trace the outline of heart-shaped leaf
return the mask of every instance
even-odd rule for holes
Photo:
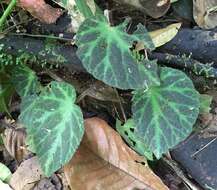
[[[95,18],[90,18],[85,20],[83,24],[81,25],[77,34],[77,41],[78,49],[77,54],[87,71],[93,75],[96,78],[102,81],[111,86],[123,89],[132,89],[143,88],[150,85],[159,85],[158,77],[155,70],[151,68],[153,64],[153,62],[146,60],[145,63],[138,63],[136,59],[134,58],[130,49],[135,41],[139,42],[143,41],[146,48],[150,49],[154,49],[154,45],[145,27],[140,24],[134,34],[130,35],[126,33],[126,29],[127,21],[117,26],[113,27],[109,25],[105,18],[98,20]]]
[[[185,139],[192,131],[192,127],[198,117],[200,104],[199,99],[199,93],[195,89],[192,82],[183,72],[173,69],[164,67],[166,68],[161,68],[160,75],[161,82],[161,86],[151,87],[148,89],[135,91],[132,108],[133,116],[136,126],[135,132],[148,147],[154,153],[157,158],[160,158],[162,154],[167,152],[171,148],[176,145],[181,141]]]
[[[70,85],[66,83],[62,82],[53,82],[38,96],[30,96],[23,99],[21,106],[21,111],[20,120],[25,126],[27,130],[27,134],[31,139],[31,145],[34,150],[39,158],[39,161],[45,174],[45,175],[49,176],[67,162],[68,162],[76,150],[79,145],[83,135],[84,130],[83,125],[83,120],[82,113],[79,107],[74,104],[76,98],[76,94],[74,88]]]
[[[36,93],[37,93],[40,87],[40,84],[36,75],[35,72],[28,67],[24,65],[18,65],[14,67],[12,74],[12,83],[13,83],[18,94],[22,97]]]

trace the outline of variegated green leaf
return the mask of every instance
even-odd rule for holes
[[[12,75],[12,83],[13,83],[18,94],[22,97],[24,97],[38,92],[40,87],[40,84],[36,75],[35,72],[28,67],[24,65],[16,65],[13,70]]]
[[[140,139],[135,133],[135,125],[133,119],[129,119],[124,125],[121,125],[121,123],[118,119],[116,122],[116,129],[121,136],[122,136],[129,146],[141,155],[145,156],[148,160],[153,160],[153,154],[149,149],[148,151],[147,145],[143,143]]]
[[[49,176],[70,160],[79,145],[82,138],[84,132],[82,112],[78,106],[74,104],[76,98],[76,94],[74,88],[70,85],[66,83],[62,82],[53,82],[38,96],[29,96],[23,99],[21,106],[21,111],[20,120],[25,126],[29,137],[28,142],[30,143],[31,147],[36,153],[39,158],[39,161],[45,174],[45,175]]]
[[[9,116],[10,114],[8,109],[8,105],[14,92],[14,89],[12,84],[9,78],[9,76],[7,76],[7,74],[2,71],[1,73],[0,71],[0,112],[6,112]]]
[[[106,19],[97,20],[96,18],[90,18],[85,20],[83,24],[81,25],[77,34],[77,41],[78,49],[77,54],[87,71],[93,75],[96,78],[102,81],[111,86],[116,87],[122,89],[134,89],[143,88],[146,86],[155,85],[159,85],[159,82],[156,70],[157,70],[157,66],[155,65],[155,61],[143,60],[145,62],[139,63],[133,55],[130,49],[133,43],[143,41],[146,48],[153,49],[154,45],[145,27],[140,24],[134,34],[130,35],[126,33],[126,29],[127,21],[117,26],[113,27],[109,25]]]
[[[209,95],[205,94],[200,94],[200,112],[201,114],[208,113],[209,113],[211,109],[211,105],[213,97]]]
[[[87,18],[93,16],[94,16],[94,14],[91,10],[87,3],[87,1],[83,0],[75,0],[76,4],[76,5],[81,13],[83,14],[85,18]],[[95,7],[94,1],[92,0],[93,6]]]
[[[7,85],[2,86],[0,83],[0,112],[5,112],[10,115],[8,108],[8,104],[11,97],[14,91],[12,85],[9,84]]]
[[[183,72],[173,69],[164,67],[160,69],[160,74],[161,86],[153,87],[147,88],[149,89],[135,91],[132,108],[133,116],[136,126],[135,132],[154,154],[158,158],[160,158],[162,154],[167,152],[171,148],[176,145],[181,141],[185,139],[192,131],[192,127],[198,117],[200,105],[199,98],[199,93],[195,89],[192,82]]]

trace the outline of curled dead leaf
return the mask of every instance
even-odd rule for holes
[[[194,18],[197,24],[202,28],[211,29],[211,28],[215,28],[217,25],[217,0],[193,0],[193,12]]]
[[[21,164],[16,171],[12,176],[10,182],[10,186],[15,190],[28,190],[32,189],[37,182],[42,178],[43,174],[43,173],[40,167],[37,157],[33,157],[29,159],[21,163]]]
[[[68,164],[64,168],[65,175],[72,190],[96,190],[94,189],[115,190],[145,189],[152,190],[169,190],[157,176],[156,176],[148,166],[145,159],[136,153],[125,144],[117,132],[110,127],[105,121],[98,118],[93,118],[85,120],[85,134],[82,142],[76,153]]]
[[[4,131],[3,140],[4,144],[6,149],[11,156],[17,160],[15,161],[21,162],[29,153],[29,152],[26,147],[25,143],[26,137],[26,133],[24,129],[22,128],[8,128]]]

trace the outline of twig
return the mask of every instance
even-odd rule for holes
[[[119,104],[123,118],[125,123],[127,122],[127,120],[125,112],[123,106],[122,101],[118,92],[117,89],[114,89],[114,90],[116,94],[117,99],[118,97],[119,103]]]
[[[72,38],[67,38],[61,37],[50,35],[33,34],[23,33],[8,33],[15,36],[26,36],[35,38],[39,38],[52,39],[58,40],[67,41],[73,42],[75,40]]]
[[[58,82],[63,82],[64,80],[58,76],[53,72],[47,69],[45,69],[47,74],[53,79]]]
[[[186,177],[184,173],[179,167],[177,164],[177,163],[170,159],[164,156],[162,159],[176,174],[186,185],[186,186],[192,190],[200,190],[202,189],[198,187]]]
[[[6,9],[0,19],[0,31],[1,31],[4,24],[7,18],[15,6],[17,2],[17,0],[11,0],[11,1]]]
[[[193,157],[200,153],[202,151],[210,145],[215,141],[217,140],[217,137],[216,137],[213,139],[208,143],[200,149],[191,155],[191,157]]]
[[[19,25],[27,23],[35,20],[35,18],[31,18],[26,21],[23,21],[16,23],[13,25],[6,28],[5,28],[3,32],[0,33],[3,34],[1,35],[6,34],[13,30],[13,29],[18,27]]]

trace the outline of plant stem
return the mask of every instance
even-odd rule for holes
[[[11,0],[11,1],[7,8],[4,12],[0,19],[0,31],[2,31],[2,28],[8,16],[11,12],[14,7],[15,7],[17,0]]]

